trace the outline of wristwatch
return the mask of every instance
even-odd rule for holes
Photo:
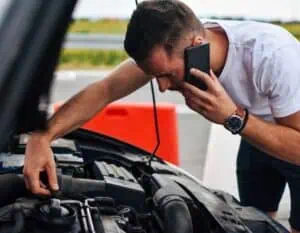
[[[238,134],[242,131],[246,124],[248,119],[248,110],[247,108],[243,109],[242,107],[238,106],[235,112],[227,118],[226,118],[224,123],[224,127],[228,130],[233,134]]]

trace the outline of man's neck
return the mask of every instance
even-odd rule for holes
[[[225,65],[228,51],[229,44],[228,39],[225,33],[222,31],[211,29],[205,29],[206,31],[206,38],[207,40],[210,44],[210,62],[211,68],[218,77],[221,73]]]

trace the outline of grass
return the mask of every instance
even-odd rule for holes
[[[94,50],[82,49],[64,49],[60,57],[59,69],[80,69],[85,68],[83,69],[94,68],[111,68],[117,65],[127,58],[127,54],[122,50],[98,50],[92,49]]]
[[[102,19],[100,20],[76,20],[71,26],[69,30],[69,32],[74,33],[98,33],[117,34],[124,34],[126,31],[127,26],[128,22],[127,20],[122,20],[106,19]]]
[[[290,32],[299,40],[300,40],[300,23],[287,23],[285,24],[281,24],[281,26],[282,26],[288,30]]]
[[[98,33],[119,34],[125,34],[127,25],[128,24],[128,20],[113,19],[106,19],[92,20],[82,19],[80,20],[76,20],[71,26],[69,30],[69,32],[74,33]],[[273,22],[280,25],[281,25],[293,34],[297,36],[297,37],[300,36],[300,23],[287,23]]]
[[[293,34],[300,35],[300,23],[288,23],[284,24],[281,24],[281,26],[282,26],[292,33]]]

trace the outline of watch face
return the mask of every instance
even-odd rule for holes
[[[234,115],[229,119],[228,123],[228,127],[231,131],[235,131],[239,130],[242,126],[243,120],[240,116]]]

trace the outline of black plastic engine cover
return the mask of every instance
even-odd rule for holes
[[[104,195],[114,198],[117,204],[129,205],[133,207],[138,211],[143,211],[145,202],[145,191],[133,176],[130,172],[127,171],[124,167],[120,167],[113,164],[109,164],[105,162],[100,162],[96,161],[93,165],[93,171],[94,175],[97,180],[103,180],[106,186]]]

